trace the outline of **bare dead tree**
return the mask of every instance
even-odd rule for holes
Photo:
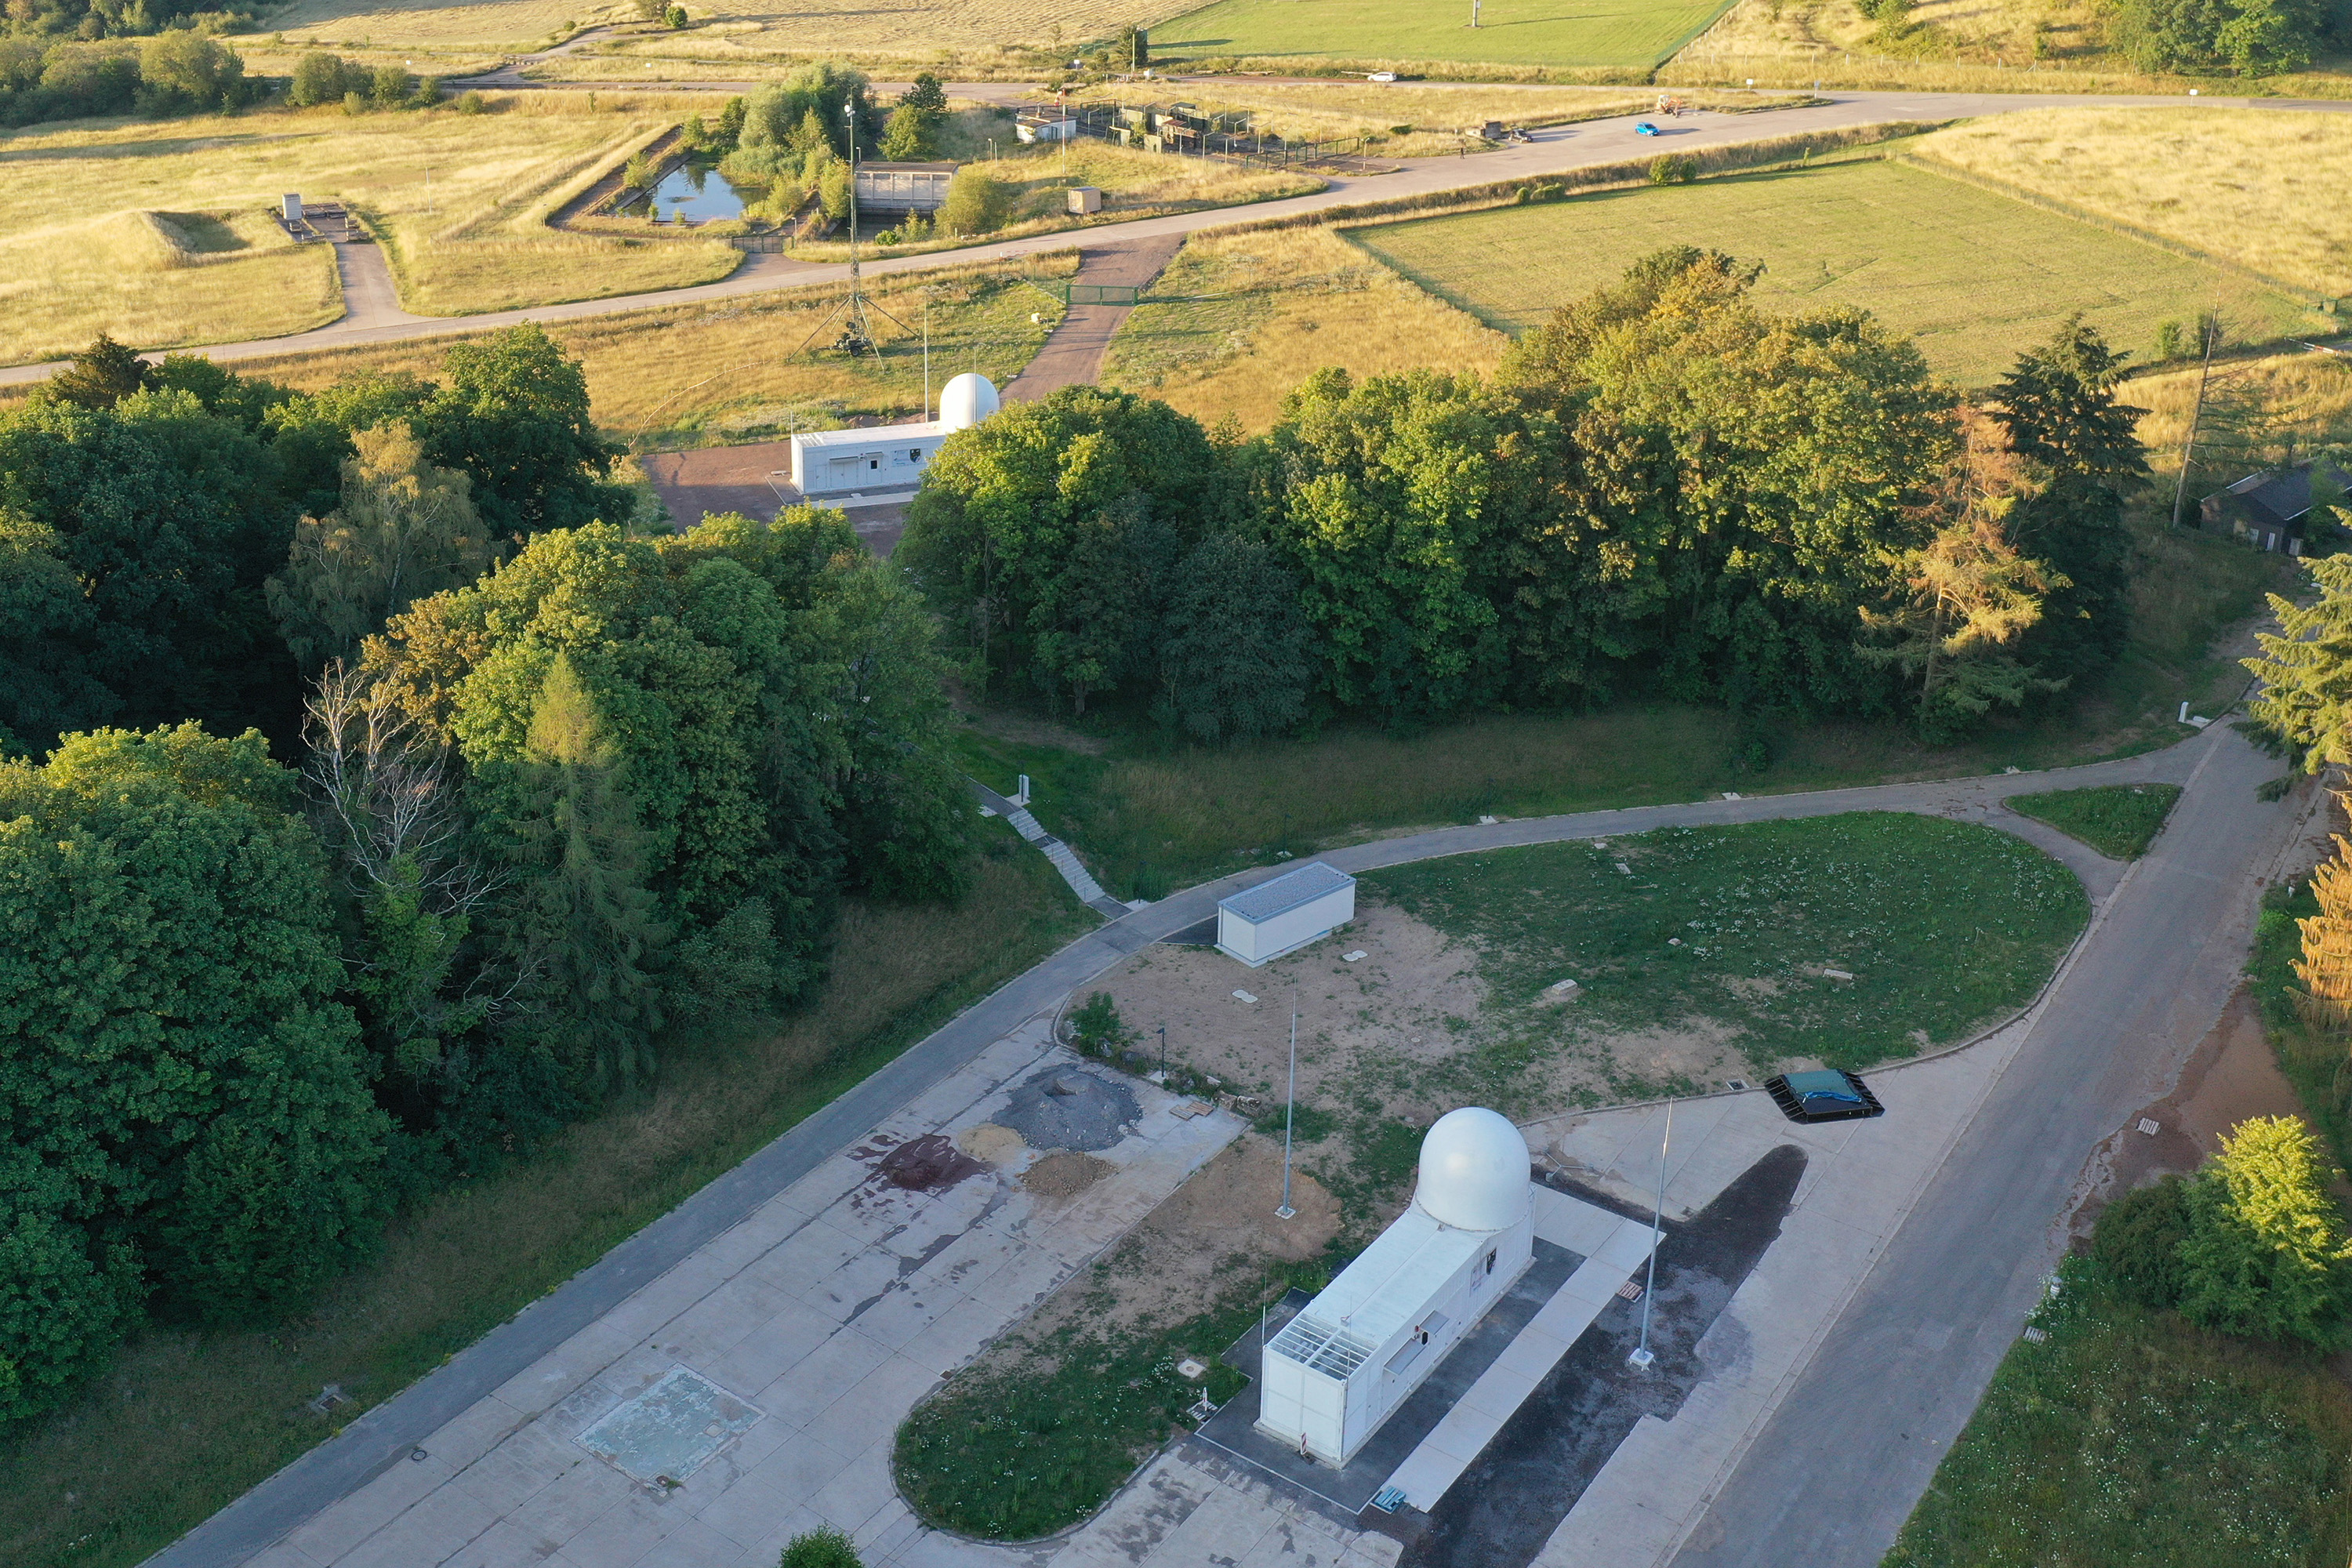
[[[355,891],[413,879],[436,914],[465,913],[499,889],[507,878],[477,866],[460,851],[464,821],[456,803],[447,747],[423,731],[382,685],[338,659],[320,676],[306,705],[305,739],[310,755],[304,774],[343,858]]]

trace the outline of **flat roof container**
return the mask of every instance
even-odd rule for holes
[[[1254,969],[1313,942],[1352,920],[1356,879],[1318,860],[1219,901],[1217,948]]]

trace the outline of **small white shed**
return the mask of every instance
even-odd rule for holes
[[[1530,1163],[1525,1138],[1507,1119],[1490,1110],[1462,1107],[1437,1121],[1424,1138],[1413,1204],[1265,1345],[1261,1371],[1258,1430],[1326,1464],[1343,1467],[1510,1288],[1533,1259]]]
[[[1227,955],[1255,968],[1313,942],[1352,920],[1355,879],[1318,860],[1219,901],[1217,947]]]

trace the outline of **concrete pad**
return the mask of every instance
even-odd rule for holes
[[[566,1553],[582,1568],[631,1568],[666,1542],[679,1526],[690,1521],[690,1515],[674,1500],[658,1500],[639,1491],[610,1509],[567,1543]]]
[[[455,1476],[449,1483],[488,1502],[499,1503],[530,1497],[587,1458],[578,1448],[541,1426],[531,1424],[516,1432]]]
[[[823,1345],[839,1327],[832,1319],[798,1299],[789,1299],[770,1317],[740,1339],[725,1352],[699,1363],[707,1376],[739,1394],[768,1386]],[[798,1412],[770,1412],[771,1417],[798,1425]]]
[[[292,1546],[323,1563],[334,1563],[361,1542],[446,1482],[455,1472],[446,1462],[428,1458],[423,1462],[399,1461],[373,1480],[286,1538]]]
[[[808,1510],[812,1500],[850,1464],[850,1457],[835,1451],[815,1437],[803,1433],[788,1440],[775,1453],[719,1495],[695,1505],[689,1497],[693,1516],[742,1545],[763,1539],[798,1510]]]
[[[805,1426],[812,1416],[834,1404],[841,1394],[887,1360],[891,1352],[851,1329],[844,1329],[754,1396],[761,1408],[790,1414],[796,1424]]]
[[[890,1448],[887,1439],[860,1454],[812,1498],[811,1506],[830,1522],[854,1537],[887,1507],[902,1507],[890,1471]]]
[[[443,1489],[432,1498],[430,1507],[412,1507],[372,1534],[338,1560],[351,1568],[412,1568],[418,1563],[439,1563],[499,1521],[492,1507],[453,1489]]]

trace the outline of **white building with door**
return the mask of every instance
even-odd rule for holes
[[[1001,401],[997,388],[984,376],[967,372],[951,378],[942,392],[938,419],[892,426],[859,427],[793,435],[791,443],[791,479],[803,498],[812,500],[916,488],[946,438],[997,412]]]
[[[1528,1149],[1519,1129],[1494,1110],[1465,1107],[1440,1118],[1424,1137],[1412,1205],[1264,1347],[1257,1430],[1319,1462],[1344,1466],[1512,1286],[1532,1261],[1533,1223]]]

